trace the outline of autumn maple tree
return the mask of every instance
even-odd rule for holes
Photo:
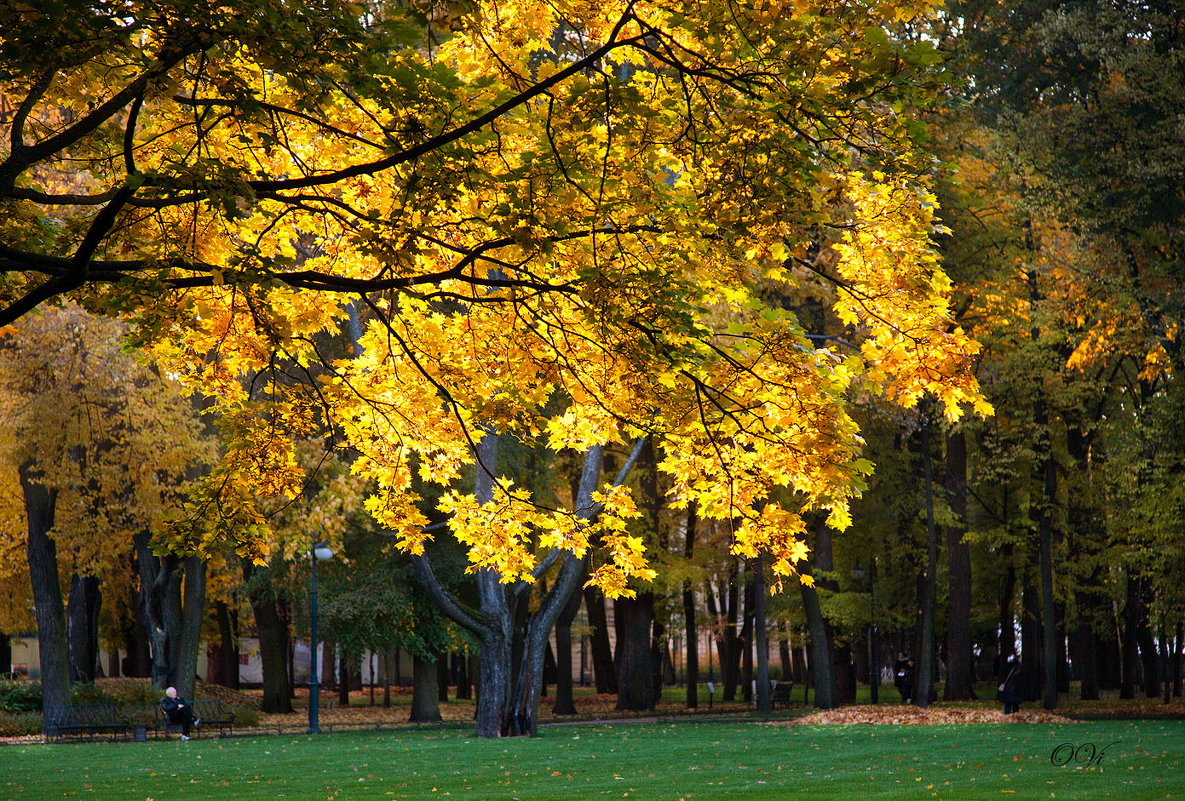
[[[168,372],[210,396],[224,433],[224,456],[160,546],[202,554],[230,542],[247,558],[265,560],[270,540],[258,497],[298,495],[306,482],[293,442],[320,434],[352,453],[353,471],[373,484],[366,508],[403,549],[419,555],[432,534],[412,478],[446,487],[439,506],[477,573],[505,586],[535,579],[563,553],[569,582],[592,541],[600,545],[590,580],[612,597],[653,575],[640,540],[627,527],[637,511],[628,490],[600,479],[600,447],[651,438],[675,508],[695,502],[700,519],[722,522],[735,555],[765,559],[777,587],[804,556],[802,511],[815,508],[841,529],[870,469],[848,407],[853,391],[872,388],[907,406],[934,395],[951,418],[983,402],[968,366],[978,346],[949,320],[947,280],[931,247],[935,206],[910,111],[929,100],[933,46],[901,35],[902,25],[934,11],[928,0],[875,3],[770,3],[744,8],[724,3],[586,2],[444,5],[254,0],[227,7],[194,2],[66,3],[51,12],[10,4],[0,13],[0,93],[8,135],[0,148],[0,324],[65,295],[133,322],[136,340]],[[585,455],[585,478],[570,508],[547,507],[497,469],[495,438],[506,435]],[[799,291],[828,299],[858,351],[830,350],[771,296]],[[483,732],[508,727],[504,709]],[[476,471],[477,493],[460,480]]]

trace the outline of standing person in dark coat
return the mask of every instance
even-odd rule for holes
[[[175,687],[169,687],[161,701],[162,708],[171,722],[182,726],[182,735],[181,739],[186,741],[190,739],[191,726],[200,726],[201,719],[195,717],[189,704],[186,700],[178,695]]]
[[[894,683],[900,694],[904,705],[912,702],[913,660],[899,651],[894,666]]]
[[[1004,681],[999,685],[999,698],[1003,704],[1003,709],[1005,716],[1019,711],[1019,707],[1022,700],[1023,680],[1023,672],[1021,663],[1014,653],[1007,657],[1005,668],[1006,672]]]

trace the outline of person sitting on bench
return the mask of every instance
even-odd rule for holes
[[[187,701],[178,695],[175,687],[167,687],[165,696],[161,701],[161,705],[171,723],[182,725],[182,735],[181,739],[186,741],[190,739],[189,735],[192,726],[200,726],[201,719],[195,717]]]

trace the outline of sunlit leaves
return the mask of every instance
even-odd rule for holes
[[[110,97],[166,43],[182,49],[146,97],[135,131],[116,113],[22,176],[54,192],[80,181],[93,193],[145,176],[102,245],[118,284],[90,301],[130,316],[162,369],[207,394],[223,423],[225,454],[188,510],[213,522],[205,533],[174,532],[178,544],[208,546],[222,536],[256,559],[270,548],[265,498],[295,498],[308,475],[293,443],[319,435],[349,453],[355,478],[374,487],[365,507],[408,550],[419,553],[429,535],[412,476],[446,490],[442,508],[475,569],[495,569],[508,583],[528,576],[548,548],[579,553],[600,542],[594,580],[613,596],[651,575],[626,495],[613,490],[591,522],[570,511],[547,509],[492,465],[494,498],[480,504],[466,491],[477,440],[492,431],[564,452],[651,436],[676,509],[694,502],[705,520],[733,531],[731,547],[747,559],[768,552],[780,577],[802,559],[801,512],[820,509],[841,529],[869,470],[848,404],[869,386],[908,406],[927,393],[940,397],[952,418],[966,405],[987,412],[969,368],[977,346],[949,320],[949,284],[930,251],[934,209],[905,109],[924,102],[933,48],[897,37],[900,23],[932,12],[930,2],[734,5],[723,3],[565,2],[434,6],[417,42],[418,10],[383,4],[293,4],[290,16],[272,1],[257,0],[213,20],[194,14],[192,38],[173,43],[154,6],[127,8],[148,30],[144,40],[120,39],[48,88],[30,115],[39,130],[62,129],[82,90]],[[83,240],[94,207],[22,199],[2,225],[6,241],[66,255]],[[780,298],[800,293],[827,302],[860,354],[824,347]],[[351,313],[362,333],[346,346],[341,335]],[[29,87],[24,78],[3,88],[16,99]]]

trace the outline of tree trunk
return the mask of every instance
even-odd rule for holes
[[[999,619],[998,627],[999,637],[999,655],[1002,660],[1010,654],[1016,653],[1015,630],[1015,620],[1013,603],[1016,590],[1016,571],[1013,561],[1013,546],[1009,543],[1001,547],[1000,556],[1005,565],[1003,583],[998,597]]]
[[[754,599],[753,594],[754,586],[750,575],[750,579],[745,585],[742,611],[743,623],[737,639],[737,646],[740,656],[739,686],[742,692],[742,698],[747,704],[751,704],[753,700],[753,619]],[[748,565],[746,572],[752,573],[752,566]]]
[[[686,651],[686,706],[690,709],[698,708],[698,683],[699,677],[698,630],[696,620],[696,608],[691,579],[685,579],[683,583],[682,597],[685,627]],[[697,524],[697,508],[694,502],[690,505],[687,519],[684,552],[685,558],[689,564],[693,556]]]
[[[220,676],[222,685],[234,689],[238,689],[240,685],[239,672],[239,657],[238,640],[235,632],[236,626],[228,604],[224,601],[218,601],[215,605],[215,616],[219,632],[220,647],[219,652],[221,667]]]
[[[791,650],[791,645],[788,632],[784,623],[782,624],[778,641],[779,660],[780,664],[781,674],[780,681],[787,682],[796,680],[794,667]]]
[[[1122,616],[1123,622],[1122,643],[1120,699],[1134,699],[1138,653],[1137,633],[1140,623],[1139,580],[1129,568],[1127,572],[1127,587],[1126,598]]]
[[[353,655],[342,648],[340,655],[340,660],[338,690],[338,704],[345,707],[350,705],[350,693],[352,677]]]
[[[1021,621],[1022,653],[1022,667],[1024,675],[1024,691],[1022,696],[1025,701],[1039,701],[1042,696],[1042,685],[1040,681],[1044,667],[1043,663],[1044,655],[1042,646],[1043,640],[1038,581],[1034,574],[1033,563],[1030,559],[1022,575],[1022,617]]]
[[[1097,667],[1098,657],[1099,639],[1093,627],[1096,605],[1098,597],[1094,592],[1080,592],[1077,597],[1078,621],[1077,635],[1074,639],[1075,649],[1075,658],[1080,680],[1080,700],[1098,700],[1100,696],[1100,685]]]
[[[556,628],[556,649],[557,667],[556,696],[552,714],[559,716],[576,714],[573,695],[571,625],[577,614],[583,599],[578,586],[570,595],[557,619]],[[588,562],[585,558],[578,585],[586,582],[588,573]]]
[[[617,710],[644,711],[654,709],[653,671],[651,661],[651,627],[654,621],[654,598],[652,593],[640,593],[633,599],[622,597],[615,599],[616,659],[618,693]]]
[[[839,699],[837,695],[830,624],[823,616],[816,588],[803,584],[800,589],[810,638],[810,669],[808,673],[812,674],[815,693],[815,706],[820,709],[831,709],[837,707]],[[823,518],[819,517],[816,522],[813,560],[814,564],[803,569],[809,574],[812,568],[822,571],[831,571],[832,564],[831,534]]]
[[[757,672],[757,689],[756,702],[757,710],[764,714],[772,712],[772,701],[770,691],[770,681],[768,665],[768,648],[766,610],[766,595],[764,569],[764,561],[759,558],[754,566],[753,575],[754,601],[754,625],[756,644]]]
[[[937,534],[934,517],[932,457],[931,452],[931,402],[927,399],[922,404],[921,443],[927,531],[927,560],[923,588],[919,634],[920,645],[916,662],[917,687],[913,702],[920,707],[928,707],[933,689],[934,643],[934,633],[938,555]]]
[[[206,576],[207,564],[199,557],[189,557],[184,560],[184,597],[178,595],[170,607],[170,619],[166,621],[166,627],[171,631],[177,631],[178,635],[169,641],[174,647],[171,658],[174,673],[173,683],[183,697],[192,699],[195,695],[198,659],[200,652],[202,624],[205,616]]]
[[[288,656],[288,634],[286,624],[277,610],[277,603],[268,587],[254,587],[249,594],[249,599],[254,615],[258,635],[263,678],[263,696],[260,710],[269,713],[287,713],[292,711],[291,690],[287,666]],[[243,572],[245,580],[249,581],[255,570],[248,560],[243,561]]]
[[[413,696],[409,721],[415,723],[431,723],[441,721],[439,702],[439,681],[437,661],[414,655],[413,660]]]
[[[71,578],[68,604],[66,609],[68,657],[70,665],[70,679],[73,684],[94,684],[98,655],[98,618],[101,601],[98,578],[94,576],[85,576],[74,573]]]
[[[56,502],[56,491],[40,483],[38,474],[31,464],[25,463],[18,469],[24,502],[28,529],[27,552],[32,593],[38,629],[39,663],[43,704],[43,731],[46,714],[54,707],[68,703],[70,699],[69,662],[66,638],[66,622],[58,571],[56,544],[49,534],[53,527]]]
[[[1137,628],[1137,638],[1145,681],[1144,693],[1147,698],[1159,698],[1161,686],[1160,665],[1157,646],[1147,619],[1146,606],[1142,605],[1144,612]]]
[[[971,630],[971,565],[970,546],[964,539],[966,530],[967,490],[967,460],[965,436],[961,429],[948,434],[946,442],[947,487],[950,509],[955,523],[946,527],[949,570],[949,594],[947,612],[947,678],[944,690],[945,701],[974,699],[974,661]]]
[[[590,643],[595,687],[598,694],[617,694],[617,686],[615,665],[608,625],[604,594],[597,588],[590,586],[584,588],[583,592],[590,630]]]
[[[438,701],[443,704],[448,702],[449,673],[448,672],[448,654],[444,652],[439,652],[437,660],[437,681]],[[371,676],[371,701],[373,706],[374,690],[374,678],[375,674],[372,669]]]

